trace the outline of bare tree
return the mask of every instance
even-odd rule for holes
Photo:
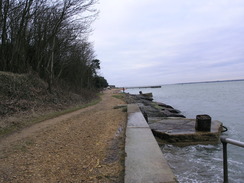
[[[48,88],[51,93],[54,79],[63,79],[72,84],[73,80],[70,73],[75,73],[77,74],[75,83],[77,83],[81,86],[88,86],[96,71],[97,67],[94,61],[95,55],[93,48],[86,38],[91,30],[89,25],[96,19],[98,11],[93,7],[98,1],[94,0],[12,0],[0,0],[0,32],[1,36],[0,45],[0,52],[1,56],[0,65],[0,70],[21,73],[25,73],[32,70],[38,73],[40,77],[46,80],[50,86]]]

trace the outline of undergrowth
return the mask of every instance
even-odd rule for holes
[[[33,73],[25,74],[17,74],[6,72],[0,72],[0,136],[8,134],[23,128],[32,124],[56,117],[60,115],[68,113],[98,103],[100,100],[100,96],[95,91],[84,89],[77,90],[75,91],[70,88],[65,83],[61,85],[54,85],[52,94],[47,91],[47,83],[42,80],[39,76]]]
[[[54,112],[46,114],[36,117],[34,117],[30,119],[25,121],[25,120],[20,123],[12,124],[11,125],[4,128],[0,128],[0,137],[6,135],[7,135],[22,129],[24,128],[40,122],[50,119],[52,119],[59,116],[76,111],[90,106],[95,105],[101,101],[101,98],[99,98],[94,100],[89,103],[82,105],[73,107],[65,110],[59,111]]]

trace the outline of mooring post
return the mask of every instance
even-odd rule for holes
[[[196,116],[196,120],[195,127],[196,131],[201,131],[210,132],[211,130],[211,117],[209,115],[205,114],[200,114],[202,115],[198,115]]]

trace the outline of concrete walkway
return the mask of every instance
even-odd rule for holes
[[[126,154],[125,165],[125,183],[176,183],[177,181],[162,153],[151,131],[137,104],[128,104],[128,121],[126,133],[126,141],[125,150]]]

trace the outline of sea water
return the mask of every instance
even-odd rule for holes
[[[212,120],[220,120],[229,130],[221,135],[244,142],[244,81],[228,81],[226,82],[198,83],[192,84],[184,84],[164,85],[160,88],[146,88],[128,89],[125,91],[134,94],[138,94],[140,90],[144,93],[152,92],[153,94],[154,101],[162,102],[172,106],[180,111],[188,118],[194,118],[199,114],[207,114],[211,116]],[[171,145],[164,145],[160,147],[164,155],[175,174],[179,182],[186,183],[214,183],[223,182],[223,151],[222,144],[216,145],[194,145],[183,147],[179,147]],[[229,182],[238,183],[244,183],[244,148],[233,146],[235,145],[227,144],[228,154],[228,166]]]

